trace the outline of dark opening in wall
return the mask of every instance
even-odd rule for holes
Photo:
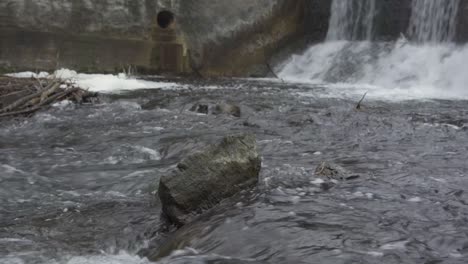
[[[157,18],[157,22],[160,27],[164,29],[168,28],[169,27],[173,24],[175,18],[173,13],[169,11],[162,11],[158,13]]]

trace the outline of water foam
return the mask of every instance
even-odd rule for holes
[[[55,77],[70,81],[79,87],[85,89],[96,92],[107,93],[112,93],[124,91],[128,91],[142,89],[171,89],[177,87],[177,84],[173,83],[148,81],[133,78],[122,73],[117,75],[109,74],[88,74],[78,73],[75,71],[67,69],[60,69],[50,75],[44,72],[37,74],[30,72],[23,72],[7,74],[7,76],[19,78],[51,78]]]
[[[303,54],[294,56],[284,64],[279,76],[287,81],[317,84],[326,84],[335,88],[339,86],[351,88],[360,88],[355,91],[361,93],[369,90],[369,97],[374,97],[394,99],[416,99],[420,98],[437,99],[468,99],[468,90],[465,85],[468,81],[468,76],[465,72],[465,66],[468,59],[468,45],[460,46],[448,43],[442,44],[434,44],[416,45],[401,39],[396,42],[351,42],[347,41],[327,42],[312,46]]]
[[[152,263],[145,258],[141,258],[135,255],[130,254],[125,252],[121,252],[116,255],[109,255],[87,256],[79,256],[73,257],[66,262],[66,264],[122,264],[147,264]]]

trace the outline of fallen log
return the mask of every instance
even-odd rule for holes
[[[54,88],[57,83],[59,87],[60,85],[60,83],[53,81],[52,83],[48,85],[45,89],[46,91],[41,90],[29,95],[22,98],[21,98],[13,103],[2,109],[0,109],[0,113],[3,113],[14,110],[15,109],[29,103],[30,101],[34,100],[34,98],[41,96],[42,96],[43,93],[49,91],[49,89]]]
[[[69,100],[79,104],[83,103],[94,102],[99,94],[90,92],[70,84],[63,80],[57,79],[23,79],[7,77],[0,77],[0,106],[5,106],[0,109],[0,118],[18,116],[25,116],[30,115],[51,104],[64,100]]]

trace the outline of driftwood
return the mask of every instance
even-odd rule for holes
[[[97,98],[97,94],[75,87],[63,80],[57,79],[23,79],[7,77],[0,77],[0,118],[6,117],[23,116],[31,115],[37,111],[54,103],[64,100],[69,100],[79,104],[93,102]]]
[[[285,83],[284,79],[280,78],[275,72],[268,62],[265,62],[265,64],[268,70],[272,73],[275,78],[281,80],[283,84],[284,83]]]
[[[356,106],[356,110],[361,110],[362,108],[362,104],[367,94],[367,91],[362,97],[359,102],[358,102]]]

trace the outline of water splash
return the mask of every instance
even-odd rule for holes
[[[468,46],[458,46],[454,44],[424,45],[411,44],[402,40],[398,42],[351,42],[347,41],[327,42],[310,47],[304,54],[294,56],[286,63],[278,75],[283,79],[295,82],[319,84],[340,84],[345,83],[349,86],[358,85],[371,91],[370,96],[377,95],[385,97],[394,97],[397,93],[406,98],[441,98],[452,99],[457,98],[461,99],[468,98],[468,90],[465,85],[468,81],[468,77],[464,72],[465,66],[468,59]]]
[[[333,0],[331,9],[332,11],[329,29],[327,36],[327,40],[331,41],[338,40],[371,40],[374,29],[374,19],[376,15],[376,0]]]
[[[376,12],[375,2],[370,0],[360,1],[334,0],[332,4],[332,12],[327,40],[323,43],[311,47],[304,53],[293,57],[284,64],[279,76],[286,80],[319,84],[340,84],[366,86],[366,91],[372,87],[371,97],[376,94],[388,97],[394,97],[396,93],[412,98],[468,98],[468,91],[465,87],[468,82],[464,69],[468,58],[468,46],[460,46],[449,42],[455,38],[457,17],[460,0],[413,0],[412,15],[408,32],[417,42],[409,42],[404,36],[395,42],[385,42],[355,41],[363,38],[367,40],[372,40],[373,22]]]
[[[408,31],[409,35],[416,41],[421,42],[446,42],[451,41],[454,39],[456,32],[456,28],[457,16],[460,3],[460,0],[413,0],[412,7],[412,14]]]

